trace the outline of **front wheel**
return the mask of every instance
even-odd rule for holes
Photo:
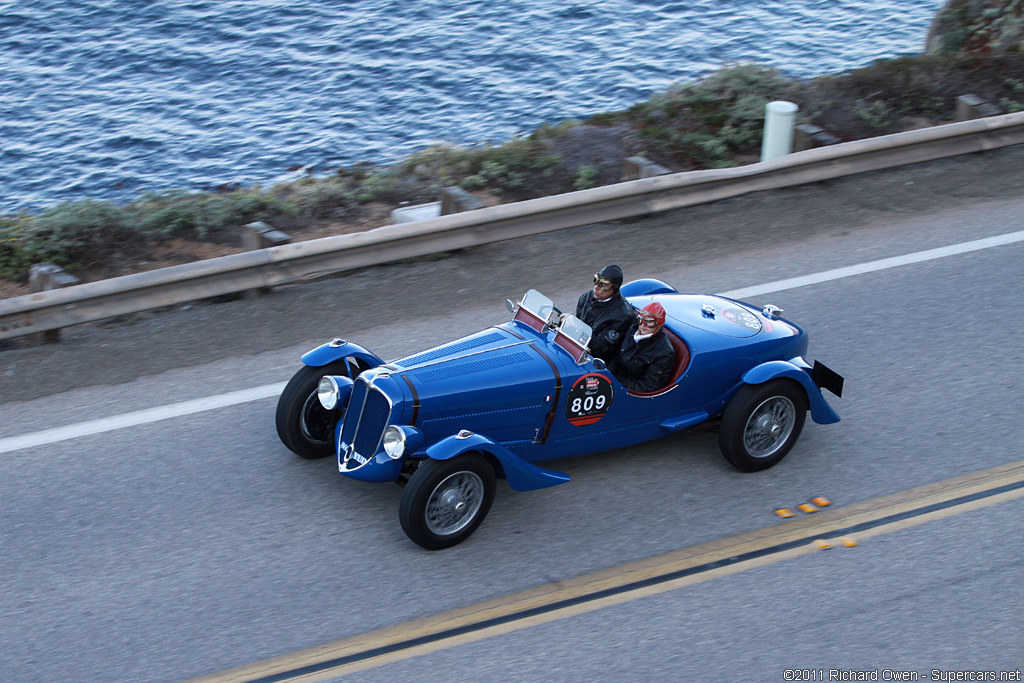
[[[323,407],[318,398],[317,389],[320,379],[326,375],[349,375],[347,363],[343,360],[320,367],[302,366],[287,384],[278,401],[275,421],[278,434],[281,440],[291,451],[306,459],[317,459],[334,454],[334,436],[336,423],[344,416],[344,408],[328,410]]]
[[[427,459],[416,470],[404,489],[399,510],[400,524],[409,538],[425,549],[436,550],[454,546],[469,537],[484,520],[493,502],[496,489],[495,468],[479,453],[468,453],[448,460],[442,461]]]
[[[720,448],[725,458],[738,469],[745,472],[754,472],[769,468],[781,461],[795,443],[804,425],[807,409],[807,399],[803,389],[795,382],[787,380],[777,380],[758,385],[744,385],[730,402],[723,416],[719,434]]]

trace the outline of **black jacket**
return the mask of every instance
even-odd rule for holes
[[[628,389],[636,391],[653,391],[666,385],[671,380],[671,373],[675,363],[675,351],[663,328],[649,338],[636,342],[633,335],[638,331],[635,323],[625,334],[620,355],[613,361],[608,363],[609,369]]]
[[[592,328],[592,336],[589,347],[592,356],[608,361],[617,357],[626,330],[635,320],[635,311],[618,291],[606,301],[596,301],[592,290],[588,290],[579,297],[576,309],[576,316]]]

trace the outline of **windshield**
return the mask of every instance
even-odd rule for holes
[[[535,290],[529,289],[519,305],[538,317],[544,322],[550,321],[554,308],[552,300]]]
[[[559,328],[559,332],[565,335],[582,348],[587,348],[592,334],[592,329],[586,323],[572,315],[565,315]]]
[[[563,315],[554,305],[551,299],[531,288],[515,308],[514,320],[525,324],[539,332],[543,333],[550,329],[554,329],[558,332],[555,342],[560,346],[570,352],[578,362],[587,349],[592,335],[592,328],[574,315]],[[567,339],[575,347],[570,349],[568,345],[559,339]]]

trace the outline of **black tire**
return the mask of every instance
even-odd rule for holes
[[[493,466],[480,453],[468,453],[449,460],[442,461],[427,459],[416,470],[404,489],[399,509],[399,517],[402,528],[410,539],[427,550],[437,550],[454,546],[469,537],[484,520],[493,502],[496,489],[496,478]]]
[[[344,415],[344,407],[328,411],[321,405],[317,396],[317,385],[324,375],[349,376],[347,364],[342,360],[320,367],[302,366],[287,384],[278,401],[275,419],[278,434],[284,445],[301,457],[308,459],[324,458],[334,453],[334,428]]]
[[[745,472],[754,472],[770,468],[783,459],[798,439],[805,421],[807,409],[807,398],[804,389],[794,381],[782,379],[756,385],[744,385],[726,407],[720,427],[719,436],[720,448],[725,458],[738,469]]]

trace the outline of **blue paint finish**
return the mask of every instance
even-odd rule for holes
[[[623,284],[620,289],[621,294],[627,298],[639,296],[669,293],[673,294],[678,293],[676,289],[664,282],[656,279],[648,278],[633,281]]]
[[[324,344],[308,352],[301,357],[302,364],[313,367],[320,367],[346,357],[353,357],[363,361],[371,367],[382,365],[384,361],[361,346],[348,342],[338,346],[332,346],[331,343]]]
[[[802,358],[808,347],[808,333],[791,321],[764,316],[758,307],[717,296],[678,293],[664,282],[647,278],[626,284],[622,289],[631,305],[638,309],[655,300],[667,311],[666,327],[684,342],[691,358],[670,390],[655,396],[632,395],[609,371],[598,369],[586,355],[579,365],[571,353],[557,344],[555,330],[539,331],[516,319],[386,364],[358,345],[346,343],[334,348],[325,344],[302,357],[305,364],[319,366],[350,356],[374,367],[359,374],[346,415],[345,432],[359,447],[369,451],[383,431],[384,400],[392,408],[386,424],[400,426],[409,436],[405,458],[394,461],[380,452],[362,453],[345,468],[345,453],[338,452],[341,473],[365,481],[393,481],[400,475],[403,459],[428,457],[444,461],[472,450],[487,454],[514,490],[528,490],[561,484],[570,478],[535,463],[634,445],[720,417],[740,387],[786,377],[805,388],[813,421],[823,425],[840,420],[811,378],[809,365]],[[586,388],[600,386],[601,410],[581,410],[571,402],[587,395]],[[360,432],[357,423],[364,405],[367,416],[362,425],[372,423],[381,432]],[[472,433],[468,438],[455,438],[460,429]]]
[[[742,380],[748,384],[759,384],[781,378],[786,378],[794,380],[801,384],[806,392],[813,421],[819,424],[832,424],[840,421],[840,417],[827,402],[822,395],[820,390],[814,383],[807,371],[791,362],[783,361],[770,361],[757,366],[744,373]]]
[[[549,470],[528,463],[503,446],[480,434],[473,434],[465,438],[460,438],[456,435],[449,436],[427,448],[426,453],[428,457],[438,460],[447,460],[468,452],[480,452],[494,456],[500,463],[510,486],[513,490],[520,491],[534,490],[564,483],[570,480],[569,476],[557,471]]]
[[[669,433],[682,430],[701,423],[708,419],[708,413],[702,409],[685,415],[671,417],[661,422],[660,426]]]
[[[401,473],[402,459],[395,460],[381,452],[364,465],[354,470],[343,472],[346,476],[357,480],[374,483],[396,482]]]

